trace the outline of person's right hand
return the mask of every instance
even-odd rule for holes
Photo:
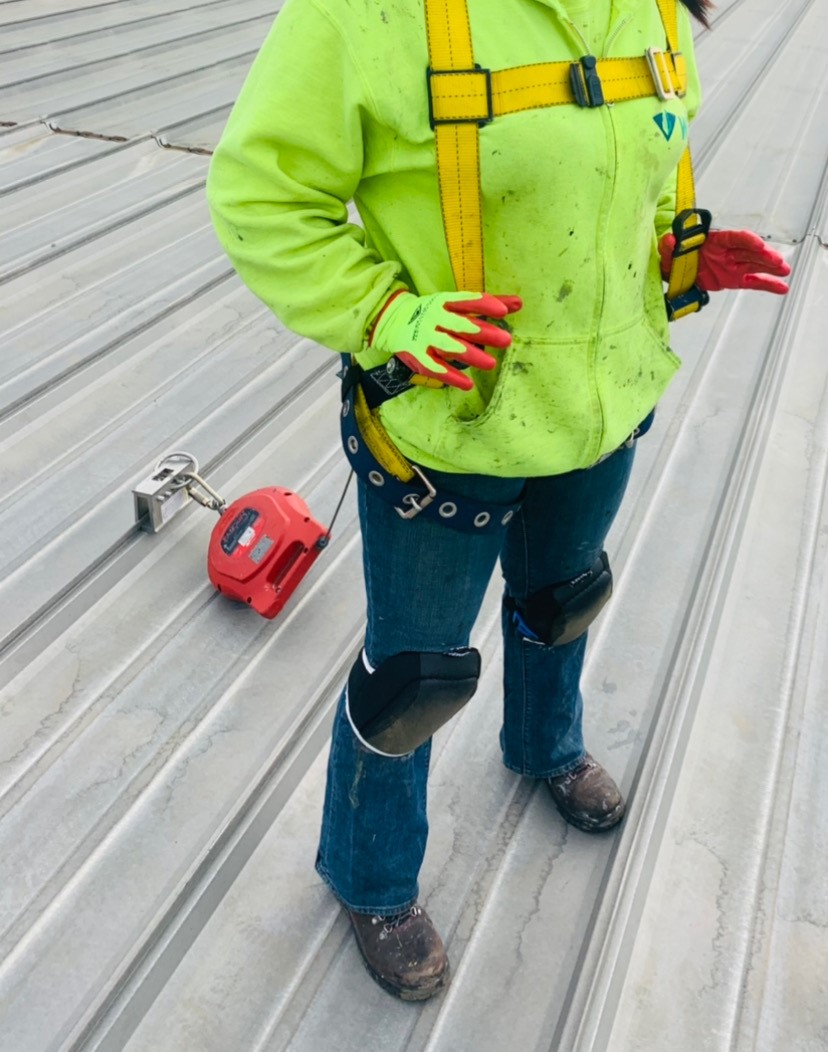
[[[511,335],[485,318],[498,320],[521,309],[523,303],[518,296],[498,296],[466,292],[442,293],[418,296],[406,291],[398,291],[389,298],[376,320],[369,342],[371,346],[401,360],[414,373],[465,390],[473,389],[473,380],[450,363],[482,369],[493,369],[497,363],[483,348],[506,349],[511,343]]]

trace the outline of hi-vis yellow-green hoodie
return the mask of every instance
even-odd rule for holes
[[[474,371],[475,390],[415,388],[382,405],[382,422],[405,455],[429,468],[504,476],[538,476],[585,467],[620,444],[655,405],[680,362],[670,351],[656,239],[670,224],[677,165],[699,97],[690,24],[685,8],[679,4],[680,38],[690,77],[687,97],[663,102],[655,96],[587,110],[568,104],[499,117],[480,131],[487,292],[521,295],[525,307],[510,320],[514,341],[492,372]],[[207,193],[219,238],[242,278],[286,326],[335,350],[356,353],[364,365],[375,363],[365,341],[370,322],[391,291],[404,285],[419,294],[455,289],[443,229],[426,89],[427,48],[422,0],[287,0],[249,73],[212,160]],[[559,0],[468,0],[476,63],[491,69],[578,58],[590,50]],[[648,47],[667,47],[655,0],[613,0],[604,57],[641,56]],[[364,228],[348,221],[347,202],[353,197]]]

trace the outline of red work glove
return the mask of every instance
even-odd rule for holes
[[[790,274],[791,268],[779,253],[770,248],[757,234],[749,231],[711,231],[699,252],[699,264],[696,284],[705,291],[712,292],[727,289],[749,289],[785,295],[789,290],[788,284],[778,278]],[[671,232],[661,238],[659,245],[662,276],[668,280],[675,238]]]
[[[496,359],[482,348],[506,349],[511,343],[511,334],[484,319],[489,318],[499,320],[521,308],[523,303],[518,296],[497,296],[467,292],[441,293],[419,296],[406,291],[398,291],[389,298],[375,322],[369,341],[371,346],[397,357],[413,372],[427,378],[465,390],[473,389],[473,380],[450,363],[487,370],[495,367]]]

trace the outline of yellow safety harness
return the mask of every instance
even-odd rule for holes
[[[539,63],[496,71],[479,67],[474,60],[467,0],[425,0],[429,60],[428,81],[430,121],[435,135],[437,165],[443,220],[453,274],[458,290],[485,291],[479,148],[479,128],[496,118],[529,109],[570,104],[589,108],[653,95],[663,100],[686,95],[686,64],[679,47],[677,0],[656,0],[666,34],[668,51],[651,48],[642,57],[601,59],[588,55],[575,62]],[[710,213],[695,207],[695,189],[689,146],[680,159],[677,176],[676,217],[673,224],[676,243],[665,299],[671,321],[701,309],[708,296],[695,286],[699,252],[709,230]]]
[[[590,107],[651,96],[665,100],[685,96],[687,83],[686,63],[679,48],[677,0],[657,0],[669,50],[650,48],[642,57],[601,59],[588,55],[575,62],[540,63],[494,71],[477,66],[474,60],[466,0],[425,0],[429,61],[427,76],[430,122],[434,131],[442,215],[453,274],[458,290],[485,291],[479,138],[479,128],[497,118],[528,109],[569,104]],[[490,508],[462,499],[441,498],[421,469],[407,460],[393,443],[379,419],[378,406],[423,377],[408,378],[393,389],[379,367],[364,374],[347,354],[343,358],[343,395],[342,422],[344,449],[355,471],[395,504],[402,518],[411,518],[422,513],[460,529],[485,532],[498,528],[513,515],[518,505]],[[699,251],[709,230],[710,212],[696,208],[692,164],[688,147],[678,166],[676,212],[672,227],[676,241],[665,300],[671,321],[699,310],[709,297],[695,285]]]

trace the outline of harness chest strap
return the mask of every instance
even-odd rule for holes
[[[450,71],[428,69],[430,117],[433,126],[448,123],[487,123],[495,118],[529,109],[576,103],[589,107],[657,95],[665,99],[683,96],[686,92],[686,64],[682,54],[650,49],[647,55],[635,58],[593,59],[594,65],[578,68],[578,63],[560,62],[533,64],[497,71],[479,68]]]
[[[452,270],[458,289],[485,290],[479,150],[479,127],[498,117],[529,109],[572,103],[587,107],[651,96],[667,99],[685,95],[687,83],[686,63],[679,49],[677,0],[657,0],[670,50],[651,49],[642,57],[602,59],[586,56],[579,63],[563,62],[539,63],[492,72],[475,65],[466,0],[424,0],[429,56],[428,86],[431,124],[434,130],[442,212]],[[675,230],[676,248],[665,298],[671,320],[699,309],[707,299],[694,287],[698,268],[698,253],[709,227],[709,213],[695,209],[695,192],[690,152],[686,148],[678,168]]]

